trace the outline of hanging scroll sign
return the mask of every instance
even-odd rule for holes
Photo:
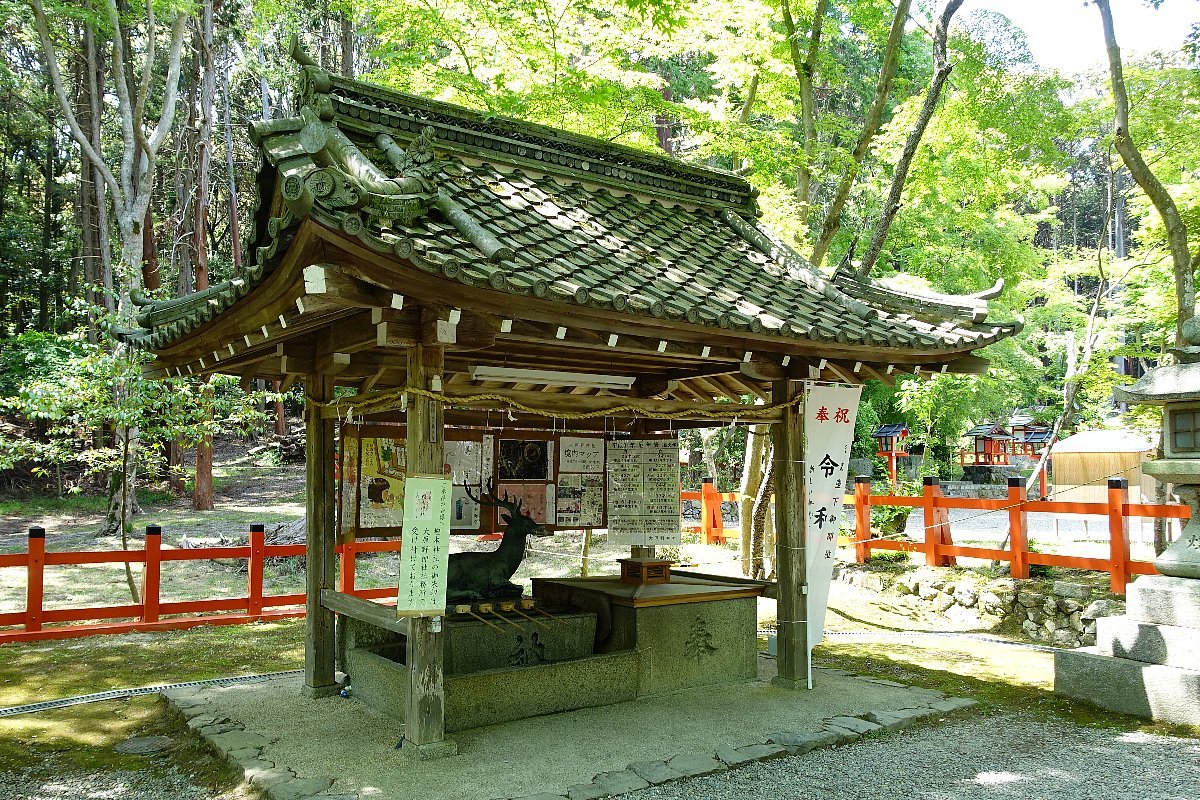
[[[805,538],[808,590],[808,643],[811,668],[811,649],[822,640],[837,545],[837,534],[841,523],[848,467],[861,391],[859,386],[805,384],[804,425]]]
[[[445,612],[452,491],[451,479],[439,476],[419,476],[410,474],[406,478],[396,616],[439,616]]]

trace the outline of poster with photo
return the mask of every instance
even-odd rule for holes
[[[356,524],[356,512],[359,500],[359,461],[360,441],[358,427],[348,425],[343,427],[340,441],[338,501],[338,532],[343,533],[353,530]]]
[[[553,472],[551,457],[553,443],[543,439],[501,439],[499,445],[499,456],[497,473],[499,481],[537,480],[546,481]]]
[[[415,616],[437,616],[445,612],[451,514],[452,483],[447,477],[411,476],[405,482],[403,525],[403,543],[400,556],[396,613],[398,617]]]
[[[601,527],[603,523],[603,476],[599,474],[570,474],[560,473],[557,485],[557,506],[556,523],[558,527],[579,528]]]
[[[470,485],[473,489],[481,484],[482,447],[481,442],[445,440],[444,445],[444,460],[448,470],[448,474],[454,484],[461,487],[464,483]]]
[[[497,486],[496,495],[500,497],[507,493],[511,501],[521,500],[521,512],[526,514],[539,524],[545,524],[549,520],[554,520],[554,486],[543,483],[502,483]],[[498,518],[498,524],[504,524],[502,519]]]
[[[368,437],[361,439],[358,490],[358,524],[361,529],[399,526],[403,518],[403,506],[405,493],[406,455],[404,438],[391,438]]]
[[[609,531],[616,543],[647,546],[681,544],[678,439],[669,439],[621,440],[609,442],[607,446],[606,471],[608,482],[607,513]]]
[[[481,523],[481,510],[479,504],[468,495],[467,491],[463,486],[455,484],[452,489],[451,512],[451,521],[450,526],[452,530],[475,530],[479,528]],[[478,496],[479,486],[472,486],[471,493]]]

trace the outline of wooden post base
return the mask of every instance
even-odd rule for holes
[[[341,684],[333,684],[315,687],[307,685],[301,686],[301,696],[307,699],[316,699],[338,695],[342,688]]]
[[[456,756],[458,752],[457,743],[452,740],[444,739],[440,741],[424,744],[418,744],[403,738],[399,746],[403,757],[413,761],[427,761]]]

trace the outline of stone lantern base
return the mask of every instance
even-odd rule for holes
[[[1097,619],[1097,646],[1055,653],[1055,692],[1118,712],[1177,724],[1200,725],[1200,580],[1156,575],[1141,577],[1128,587],[1127,615]]]

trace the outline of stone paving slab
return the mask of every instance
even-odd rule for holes
[[[689,690],[606,707],[586,709],[454,733],[458,755],[435,761],[405,760],[396,749],[403,725],[350,698],[302,698],[298,679],[163,693],[192,729],[245,775],[247,781],[273,800],[376,800],[380,798],[418,797],[429,800],[596,800],[694,776],[713,774],[755,761],[798,755],[924,721],[937,720],[975,705],[974,701],[888,681],[860,678],[841,670],[816,670],[813,690],[789,690],[771,685],[776,662],[760,657],[759,681]]]

